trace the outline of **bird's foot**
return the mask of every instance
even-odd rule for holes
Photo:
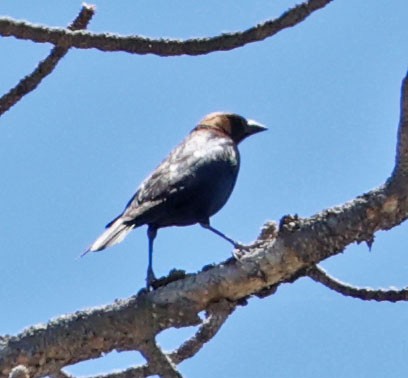
[[[153,273],[154,272],[148,273],[146,280],[146,289],[147,291],[151,291],[155,290],[172,282],[185,278],[187,275],[185,271],[181,270],[174,269],[170,271],[168,276],[157,278],[156,277]]]
[[[150,291],[154,290],[155,286],[154,284],[157,279],[156,278],[152,270],[148,270],[146,280],[146,287],[147,291]]]
[[[241,244],[241,243],[234,242],[234,248],[235,248],[232,253],[233,257],[237,260],[240,260],[242,257],[250,252],[250,248],[251,246]]]
[[[153,290],[155,290],[168,284],[179,280],[185,278],[187,275],[185,271],[181,270],[174,269],[170,271],[168,276],[161,277],[154,280],[151,284]]]

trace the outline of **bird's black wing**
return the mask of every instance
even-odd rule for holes
[[[202,181],[208,179],[201,173],[208,170],[207,167],[211,167],[222,164],[231,166],[231,188],[227,188],[228,196],[234,184],[239,167],[239,156],[238,151],[235,145],[229,138],[221,137],[205,130],[205,131],[194,131],[170,153],[168,157],[144,180],[135,194],[128,203],[122,215],[128,222],[133,222],[140,218],[141,224],[149,221],[144,219],[143,214],[147,214],[152,208],[156,208],[162,203],[176,196],[188,196],[190,191],[200,185]]]

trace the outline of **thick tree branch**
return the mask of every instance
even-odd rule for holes
[[[20,39],[41,43],[47,42],[67,48],[73,47],[84,49],[94,48],[104,51],[120,51],[137,54],[153,54],[161,56],[194,55],[200,55],[218,51],[226,51],[241,47],[249,43],[261,41],[285,29],[296,25],[303,21],[314,12],[329,4],[332,0],[310,0],[289,10],[276,19],[270,20],[242,32],[228,33],[210,38],[190,39],[184,41],[165,39],[153,39],[137,36],[124,36],[108,34],[100,34],[81,31],[71,31],[60,28],[52,28],[6,18],[0,18],[0,35],[5,37],[10,36]]]
[[[44,326],[36,326],[28,329],[16,338],[2,338],[0,344],[0,376],[6,376],[13,367],[19,364],[23,364],[29,368],[31,378],[49,375],[57,372],[64,366],[91,358],[100,357],[105,352],[115,349],[119,351],[124,350],[131,350],[151,339],[162,330],[171,327],[179,327],[188,325],[196,325],[200,323],[198,315],[181,307],[174,307],[170,303],[149,301],[150,295],[143,294],[124,301],[118,301],[114,305],[76,313],[70,316],[63,317]],[[25,349],[29,354],[21,353]],[[118,318],[117,311],[121,314]]]
[[[178,364],[187,359],[192,357],[209,341],[214,337],[231,313],[235,310],[236,306],[235,304],[225,300],[211,304],[208,309],[206,318],[194,336],[185,342],[176,350],[168,355],[173,363]],[[123,371],[94,376],[91,378],[138,378],[147,377],[152,375],[156,375],[158,371],[154,365],[150,364],[127,369]]]
[[[314,280],[343,295],[364,300],[385,301],[391,302],[404,301],[408,301],[408,289],[397,290],[391,289],[387,290],[379,289],[375,290],[370,288],[361,288],[355,287],[340,281],[330,276],[320,267],[316,266],[313,266],[307,269],[307,275]]]
[[[62,58],[68,52],[69,47],[56,46],[51,51],[48,57],[39,63],[35,70],[30,74],[26,76],[13,88],[7,93],[0,98],[0,117],[23,97],[27,94],[35,89],[45,77],[51,73]],[[68,28],[68,29],[73,31],[86,28],[95,11],[95,7],[85,4],[84,4],[80,12],[76,18]]]

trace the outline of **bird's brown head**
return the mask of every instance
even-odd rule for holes
[[[203,119],[201,120],[196,129],[213,129],[215,131],[228,136],[237,144],[249,136],[256,133],[267,130],[267,128],[261,124],[255,121],[246,119],[240,115],[229,113],[216,112],[208,115]]]

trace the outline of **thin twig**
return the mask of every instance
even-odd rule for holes
[[[102,34],[79,31],[74,32],[61,28],[53,28],[29,23],[8,18],[0,18],[0,36],[13,36],[19,39],[30,40],[34,42],[43,43],[47,42],[66,47],[72,47],[84,49],[95,48],[104,51],[120,51],[137,54],[153,54],[161,56],[198,55],[206,54],[218,51],[226,51],[241,47],[247,44],[264,40],[287,28],[295,26],[303,21],[314,12],[324,7],[334,0],[309,0],[283,13],[280,17],[257,25],[242,32],[226,33],[210,38],[204,38],[183,40],[167,39],[154,39],[138,36],[124,36],[109,34]]]
[[[400,116],[398,132],[397,139],[397,149],[395,166],[393,176],[397,175],[407,177],[408,173],[408,72],[402,82],[401,89],[400,112]]]
[[[0,117],[27,94],[35,89],[39,85],[42,80],[54,70],[58,63],[68,51],[70,47],[63,47],[56,45],[51,51],[47,58],[40,62],[33,72],[21,79],[19,83],[7,93],[0,98]],[[78,15],[68,28],[68,29],[73,31],[86,28],[95,11],[95,7],[85,4],[84,3]]]
[[[404,301],[408,301],[408,288],[399,290],[391,289],[386,290],[382,289],[361,288],[349,285],[349,284],[342,282],[333,277],[328,275],[321,267],[313,266],[308,269],[306,274],[315,281],[320,283],[333,290],[343,295],[363,300],[386,301],[391,302]]]
[[[141,347],[139,346],[140,351],[147,361],[150,370],[154,370],[159,377],[170,378],[182,378],[182,375],[177,371],[176,366],[169,357],[163,352],[154,339],[148,341]]]
[[[176,350],[170,354],[170,357],[174,363],[178,364],[186,359],[193,357],[203,346],[215,336],[228,317],[235,310],[235,305],[230,302],[224,300],[212,305],[207,312],[207,317],[194,336],[185,342]]]

